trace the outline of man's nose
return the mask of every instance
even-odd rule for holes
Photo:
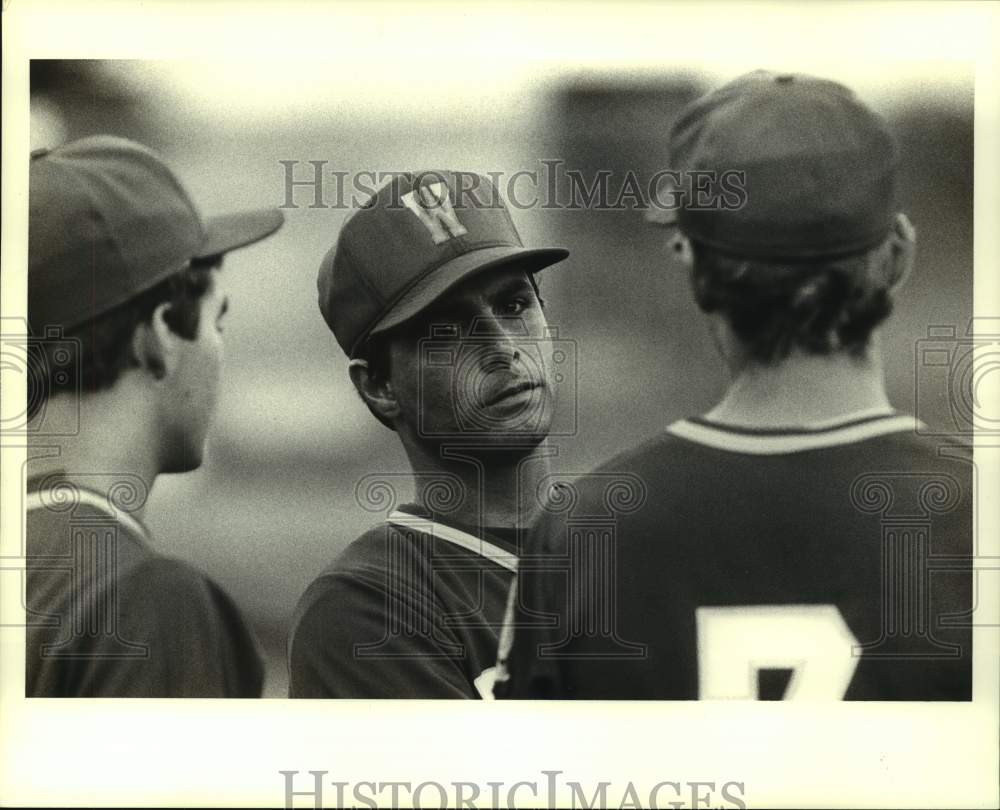
[[[476,318],[470,331],[470,337],[481,343],[485,343],[494,349],[510,356],[512,361],[520,358],[520,345],[526,335],[526,329],[523,319],[519,317],[499,316],[489,314]]]

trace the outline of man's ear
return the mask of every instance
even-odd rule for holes
[[[913,270],[916,246],[916,230],[906,215],[900,211],[896,216],[891,237],[891,255],[890,259],[892,263],[890,289],[894,292],[898,292],[908,280]]]
[[[392,427],[394,420],[398,417],[400,410],[391,382],[387,379],[375,378],[371,375],[369,365],[366,360],[356,358],[349,361],[349,374],[352,382],[360,395],[374,415],[387,426]]]
[[[165,302],[157,306],[153,312],[148,323],[140,323],[133,334],[131,347],[134,359],[140,368],[147,370],[158,380],[162,379],[172,372],[177,362],[177,341],[182,339],[173,332],[167,323],[165,315],[170,305]]]

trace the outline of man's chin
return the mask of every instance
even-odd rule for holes
[[[432,442],[439,447],[454,446],[476,447],[492,451],[508,451],[513,456],[523,456],[529,454],[547,439],[548,433],[547,427],[545,430],[537,429],[474,431],[456,433],[448,436],[435,437]]]
[[[544,441],[548,435],[548,431],[547,430],[525,430],[506,432],[490,433],[484,438],[487,443],[493,444],[499,446],[509,446],[513,447],[522,446],[536,446]]]

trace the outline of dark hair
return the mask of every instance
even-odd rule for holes
[[[388,377],[391,369],[391,345],[395,335],[402,330],[390,329],[369,336],[355,353],[354,359],[361,359],[367,362],[369,377],[375,380],[382,380]]]
[[[860,356],[868,344],[872,332],[891,312],[891,244],[887,242],[867,252],[840,258],[790,262],[748,259],[726,255],[700,243],[692,242],[693,254],[692,278],[696,301],[703,311],[722,314],[751,357],[760,363],[769,364],[782,360],[794,350],[821,355],[843,351]]]
[[[211,271],[222,264],[222,256],[192,260],[187,267],[96,318],[67,331],[58,339],[29,336],[28,417],[34,417],[56,390],[79,390],[82,394],[110,388],[127,368],[139,366],[132,350],[132,337],[140,324],[149,322],[155,309],[164,302],[170,305],[163,317],[173,332],[186,339],[194,340],[198,333],[200,314],[200,300],[212,286]],[[65,353],[68,341],[76,344],[74,363],[67,363],[60,355]]]

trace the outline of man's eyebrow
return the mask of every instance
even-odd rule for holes
[[[427,311],[429,318],[453,318],[473,311],[476,306],[473,302],[474,296],[461,292],[454,292],[434,303]]]
[[[444,320],[469,318],[476,314],[476,305],[471,301],[476,297],[458,292],[437,302],[428,309],[426,316],[428,320],[440,319]],[[531,291],[532,287],[526,275],[508,279],[498,284],[486,294],[486,298],[492,301],[514,293]]]
[[[520,277],[512,278],[501,283],[489,293],[491,298],[524,291],[528,291],[532,289],[530,282],[525,275]]]

